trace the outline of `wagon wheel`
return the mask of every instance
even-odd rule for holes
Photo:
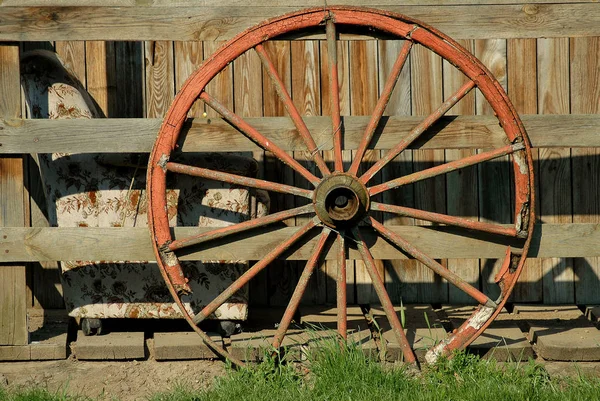
[[[156,257],[167,286],[188,322],[210,347],[235,363],[241,364],[211,340],[197,325],[206,318],[275,259],[283,257],[289,249],[308,237],[316,237],[315,245],[303,271],[273,340],[274,347],[280,346],[316,264],[325,253],[335,254],[340,267],[337,282],[338,331],[341,337],[346,337],[346,300],[345,287],[347,243],[353,242],[359,251],[406,361],[417,363],[409,344],[362,232],[371,230],[408,256],[414,258],[476,300],[478,304],[473,314],[450,337],[428,350],[426,360],[431,362],[455,349],[465,348],[491,323],[506,302],[523,267],[533,230],[533,172],[529,141],[519,118],[500,85],[479,61],[449,37],[422,23],[401,15],[369,9],[345,7],[327,7],[304,10],[269,20],[240,34],[220,48],[187,81],[175,99],[163,123],[151,154],[148,170],[149,225]],[[510,154],[513,176],[514,220],[511,226],[477,221],[464,218],[376,202],[372,198],[383,192]],[[173,238],[169,228],[166,207],[166,181],[169,174],[182,174],[311,199],[310,204],[186,238]],[[356,151],[356,155],[346,172],[342,163],[343,131],[338,88],[336,45],[336,29],[366,29],[405,40]],[[198,98],[215,111],[235,129],[307,180],[313,187],[308,189],[177,163],[170,160],[179,145],[180,134],[188,112]],[[372,184],[372,178],[415,141],[470,91],[477,87],[492,107],[505,135],[505,146],[396,178],[378,185]],[[414,44],[419,44],[436,53],[460,70],[468,79],[464,85],[404,136],[363,174],[359,174],[359,165],[373,138],[401,70]],[[335,167],[331,171],[320,154],[320,150],[296,108],[263,45],[265,41],[287,34],[314,33],[319,30],[326,33],[331,107],[331,129]],[[233,241],[237,234],[248,235],[258,228],[300,215],[314,215],[311,219],[264,256],[224,291],[193,317],[183,306],[181,295],[190,291],[176,255],[188,246],[211,247],[211,241]],[[257,52],[306,149],[319,172],[317,176],[205,90],[209,82],[231,62],[245,52],[253,49]],[[502,238],[501,243],[518,243],[521,249],[516,251],[507,246],[505,259],[495,281],[500,289],[500,297],[492,299],[407,241],[399,234],[373,218],[373,211],[392,213],[454,227],[467,233]]]

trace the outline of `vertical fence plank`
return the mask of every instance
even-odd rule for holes
[[[377,102],[378,96],[378,70],[377,41],[349,41],[350,71],[350,109],[351,115],[371,115]],[[362,260],[356,260],[355,269],[356,302],[359,304],[380,303],[372,285],[372,281]],[[359,176],[380,158],[379,150],[367,150],[359,169]],[[384,277],[383,261],[376,261],[380,275]],[[381,176],[379,175],[370,180],[369,185],[381,183]],[[352,151],[352,159],[356,153]]]
[[[349,45],[348,41],[338,41],[337,46],[340,111],[342,116],[346,116],[350,115],[350,98]],[[320,41],[320,66],[321,88],[321,103],[322,115],[327,116],[331,116],[329,86],[328,49],[326,41]],[[339,273],[337,261],[329,260],[325,262],[328,277],[326,285],[327,295],[327,303],[336,304],[336,279]],[[355,282],[353,262],[347,261],[346,291],[348,304],[356,302],[354,281]],[[323,151],[323,157],[331,171],[334,167],[334,155],[332,150]],[[348,169],[351,162],[351,151],[343,149],[342,154],[344,169]],[[332,149],[332,139],[325,143],[317,143],[317,147]]]
[[[0,264],[0,345],[24,345],[28,343],[27,312],[26,267],[21,264]],[[22,156],[0,158],[0,226],[9,226],[17,227],[24,226],[25,222],[23,160]],[[0,118],[21,118],[21,97],[19,71],[19,44],[0,44],[0,109]]]
[[[411,54],[411,80],[412,114],[418,116],[426,116],[435,110],[443,101],[442,68],[442,60],[438,55],[419,45],[414,45]],[[406,300],[410,302],[448,302],[448,283],[421,263],[416,263],[414,270],[407,270],[403,280],[407,282],[408,288],[413,287]],[[446,214],[446,199],[445,178],[443,175],[420,182],[414,184],[415,208]],[[445,159],[444,150],[414,150],[413,155],[413,164],[415,172],[443,163]],[[416,224],[427,225],[431,223],[424,221],[417,221]],[[446,263],[445,259],[442,263]]]
[[[537,63],[535,39],[509,39],[507,45],[507,65],[508,95],[519,114],[537,114],[537,78],[536,71]],[[514,290],[512,297],[515,302],[542,302],[542,268],[540,259],[528,259],[525,264]],[[533,148],[532,152],[535,168],[537,172],[538,150]],[[539,181],[536,176],[535,190],[539,194]],[[539,210],[539,196],[536,200],[535,210]]]
[[[175,78],[175,87],[176,91],[179,91],[185,82],[194,71],[199,68],[204,58],[204,49],[202,41],[176,41],[174,44],[174,55],[175,61],[174,70]],[[203,115],[204,109],[204,104],[200,101],[196,101],[191,108],[188,114],[189,116],[200,117]]]
[[[267,269],[269,281],[269,305],[287,305],[298,279],[297,262],[274,261]],[[273,41],[265,43],[265,48],[276,67],[279,75],[285,84],[287,90],[291,94],[291,48],[290,41]],[[265,152],[264,173],[266,179],[274,182],[294,184],[294,170],[280,162],[271,152]],[[275,116],[286,116],[285,106],[279,99],[275,91],[273,83],[263,67],[263,114],[268,117]],[[294,196],[278,194],[271,192],[271,213],[294,207]],[[289,225],[295,225],[295,221],[292,217],[284,222]]]
[[[479,216],[481,221],[508,223],[512,222],[512,210],[510,202],[511,195],[510,186],[510,174],[508,157],[504,157],[478,165]],[[489,40],[475,40],[475,56],[484,63],[504,88],[506,89],[507,70],[506,51],[506,39],[491,39]],[[485,292],[491,299],[495,299],[499,294],[499,290],[493,279],[502,262],[494,259],[480,259],[481,285]],[[493,110],[478,89],[476,95],[476,114],[481,115],[493,114]]]
[[[145,83],[146,93],[146,113],[148,118],[162,118],[166,113],[174,98],[175,89],[174,88],[175,83],[173,59],[173,42],[169,41],[148,41],[144,43],[145,61],[145,69],[146,79]]]
[[[447,199],[448,215],[467,217],[476,220],[478,216],[477,167],[474,166],[449,173],[446,177]],[[476,288],[480,288],[479,259],[448,259],[448,269],[457,274]],[[444,60],[443,64],[444,84],[444,98],[447,98],[457,91],[463,84],[467,82],[468,78],[448,62]],[[471,91],[458,103],[446,115],[473,115],[475,111],[475,92]],[[457,304],[474,303],[473,299],[453,285],[449,285],[449,302]],[[446,162],[460,159],[476,154],[476,149],[446,149]],[[463,40],[458,42],[471,52],[474,52],[474,42],[470,40]]]
[[[386,116],[400,115],[411,116],[411,80],[410,58],[408,58],[401,72],[385,112]],[[398,304],[402,302],[406,284],[400,280],[406,270],[415,270],[416,260],[390,260],[384,261],[385,271],[385,285],[392,302]],[[379,91],[381,92],[394,63],[404,44],[404,40],[384,40],[378,41],[379,83]],[[399,155],[382,171],[382,181],[387,181],[413,172],[412,159],[412,151],[406,150]],[[414,208],[414,195],[413,186],[407,186],[400,189],[386,191],[383,195],[383,203],[400,205]],[[414,219],[392,214],[383,214],[384,225],[414,225]]]
[[[571,99],[571,112],[575,114],[595,114],[600,113],[600,60],[600,37],[587,37],[583,38],[571,38],[570,43]],[[573,194],[573,223],[600,223],[600,158],[600,148],[573,148],[572,152]],[[600,285],[600,258],[593,257],[575,259],[575,274],[577,278],[575,284],[575,299],[577,304],[597,303]]]
[[[116,98],[115,63],[115,59],[114,42],[92,41],[86,42],[86,65],[87,87],[88,92],[97,104],[99,109],[105,117],[113,117],[114,107]]]
[[[537,194],[540,206],[537,211],[542,223],[572,223],[572,188],[570,148],[553,148],[549,149],[539,148],[539,155],[539,190]],[[548,39],[537,39],[537,52],[538,112],[542,114],[569,114],[570,109],[569,88],[570,79],[569,74],[569,38],[550,38]],[[573,258],[545,258],[541,260],[542,271],[543,303],[548,304],[562,304],[575,302],[574,291]]]
[[[263,115],[262,70],[260,58],[254,50],[250,50],[242,55],[233,62],[234,96],[234,111],[238,114],[244,117],[260,117]],[[262,270],[249,284],[249,302],[251,306],[256,305],[264,306],[268,304],[268,271]],[[264,151],[258,150],[251,154],[259,164],[259,175],[262,179],[265,173],[261,170],[264,166]],[[254,202],[252,207],[255,207]]]
[[[321,90],[319,59],[319,44],[317,40],[291,41],[291,76],[292,98],[297,109],[302,116],[316,116],[321,114]],[[327,275],[325,263],[320,263],[311,277],[302,301],[305,304],[326,304],[326,287]],[[320,173],[314,162],[310,160],[310,155],[306,150],[293,151],[294,158],[315,175],[320,177]],[[312,188],[312,184],[295,172],[294,177],[295,185],[302,188]],[[307,216],[299,216],[295,218],[297,227],[306,223],[313,217]],[[308,200],[295,197],[295,207],[307,204]],[[304,269],[305,261],[297,263],[298,270]]]

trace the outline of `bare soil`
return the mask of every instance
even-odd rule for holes
[[[80,361],[70,358],[66,360],[30,362],[14,362],[0,363],[0,387],[4,384],[10,389],[38,387],[45,388],[52,392],[57,391],[75,395],[86,396],[101,400],[119,399],[124,401],[143,400],[156,393],[166,391],[178,385],[183,385],[189,388],[200,389],[210,386],[216,377],[226,374],[225,363],[218,361],[197,360],[193,361],[158,362],[154,360],[117,362],[100,362]]]

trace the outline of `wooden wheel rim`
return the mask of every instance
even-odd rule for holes
[[[186,319],[204,340],[220,354],[239,363],[221,349],[217,349],[197,326],[183,306],[179,294],[186,286],[178,261],[172,252],[165,254],[165,246],[172,241],[166,210],[166,190],[167,162],[176,145],[188,112],[213,77],[244,52],[280,35],[324,25],[329,20],[336,24],[374,28],[382,32],[423,45],[455,66],[467,76],[483,94],[493,109],[510,143],[523,145],[523,152],[517,152],[512,155],[515,193],[515,222],[518,237],[525,238],[522,254],[514,255],[508,247],[502,268],[496,279],[501,289],[501,294],[493,309],[481,304],[457,331],[428,351],[426,359],[431,362],[455,349],[461,349],[470,344],[496,317],[506,302],[524,265],[532,236],[534,221],[533,165],[529,141],[521,121],[501,86],[482,63],[453,40],[431,27],[403,15],[371,9],[348,7],[327,7],[303,10],[268,20],[243,32],[225,44],[203,63],[201,67],[190,76],[173,102],[164,120],[149,159],[147,180],[149,227],[157,262],[170,291]]]

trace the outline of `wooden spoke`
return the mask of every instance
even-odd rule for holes
[[[237,279],[225,290],[215,298],[197,314],[193,318],[194,323],[198,324],[207,318],[232,296],[274,260],[287,250],[303,236],[316,226],[319,221],[314,218],[296,231],[293,235],[273,249],[262,259],[255,264]]]
[[[314,140],[300,114],[293,102],[288,92],[271,59],[263,45],[259,43],[255,49],[275,87],[276,92],[283,103],[298,132],[302,138],[311,156],[317,165],[323,176],[328,176],[330,172]]]
[[[371,278],[374,287],[395,336],[402,350],[403,355],[406,361],[410,363],[416,364],[417,360],[405,334],[401,323],[385,288],[383,281],[378,272],[372,255],[368,247],[362,238],[356,226],[352,231],[354,237],[357,242],[357,247],[364,261],[367,271]]]
[[[403,138],[395,147],[391,149],[366,172],[359,178],[364,185],[384,167],[403,151],[438,120],[470,91],[476,84],[472,81],[468,81],[455,93],[448,99],[437,109],[427,117],[410,132],[407,137]]]
[[[475,221],[459,217],[452,216],[400,206],[371,202],[371,210],[392,213],[408,217],[429,221],[435,223],[443,224],[496,234],[512,237],[519,236],[515,227],[497,224]]]
[[[447,269],[430,257],[419,250],[400,236],[390,230],[370,216],[368,222],[384,237],[408,254],[423,263],[433,271],[448,281],[483,305],[495,308],[496,304],[484,294],[465,281],[459,276]]]
[[[225,227],[220,228],[194,236],[179,240],[175,240],[168,244],[169,250],[173,251],[187,247],[226,237],[230,235],[241,233],[252,229],[261,227],[281,221],[293,217],[314,212],[314,208],[312,204],[303,206],[279,212],[256,219],[249,220],[244,222]]]
[[[217,171],[173,162],[169,162],[165,165],[168,171],[224,182],[243,186],[299,196],[312,199],[313,191],[296,187],[264,180]]]
[[[342,147],[342,125],[340,113],[340,107],[339,90],[337,48],[336,27],[330,15],[326,22],[326,37],[328,49],[329,82],[330,98],[330,108],[332,116],[332,131],[334,146],[334,168],[336,172],[343,172]]]
[[[336,294],[337,316],[337,330],[341,338],[345,340],[347,337],[347,304],[346,281],[346,254],[344,233],[338,235],[338,256],[337,260],[338,274],[336,280]]]
[[[405,185],[410,184],[433,177],[477,164],[510,154],[525,148],[524,144],[520,142],[515,144],[506,146],[498,149],[474,155],[417,172],[401,177],[386,182],[369,188],[369,194],[373,196],[382,192]]]
[[[307,262],[300,277],[297,285],[286,308],[277,330],[272,345],[276,350],[282,343],[286,333],[294,316],[314,270],[318,262],[321,255],[327,239],[332,231],[328,228],[324,227],[321,235],[314,249],[311,257]]]
[[[348,172],[350,175],[356,175],[358,171],[360,164],[371,141],[374,133],[386,108],[390,98],[413,44],[411,40],[406,40],[392,68],[392,71],[387,79],[381,95],[356,151],[356,154]]]
[[[289,166],[305,178],[315,186],[321,181],[298,162],[279,147],[271,142],[250,125],[243,119],[207,93],[202,91],[199,98],[212,108],[231,124],[247,137],[265,150],[271,152],[280,160]]]

